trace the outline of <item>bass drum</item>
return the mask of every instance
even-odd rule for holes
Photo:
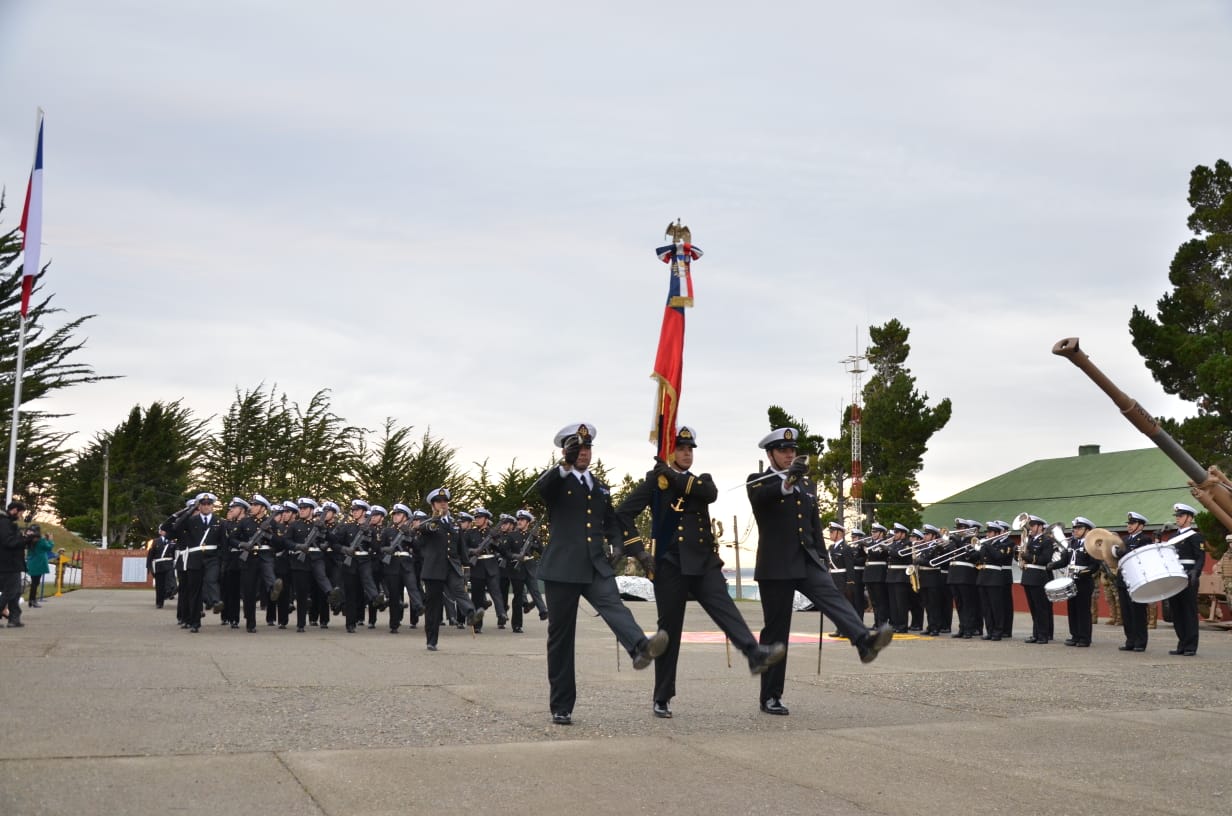
[[[1170,597],[1188,585],[1188,577],[1173,546],[1165,542],[1141,547],[1120,558],[1120,572],[1133,602],[1147,604],[1157,602]]]
[[[1046,596],[1050,602],[1055,603],[1065,601],[1077,595],[1077,589],[1076,582],[1071,577],[1060,577],[1047,582],[1044,587]]]

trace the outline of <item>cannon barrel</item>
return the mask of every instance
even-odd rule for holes
[[[1088,376],[1102,390],[1112,399],[1126,419],[1145,435],[1158,447],[1195,483],[1201,483],[1208,478],[1208,472],[1169,435],[1141,405],[1114,385],[1102,371],[1092,363],[1088,355],[1079,348],[1079,338],[1066,338],[1057,342],[1052,349],[1053,353],[1068,359]]]
[[[1066,338],[1057,342],[1052,349],[1053,354],[1067,358],[1097,384],[1114,402],[1126,418],[1170,458],[1189,477],[1192,493],[1204,507],[1211,512],[1226,529],[1232,530],[1232,484],[1217,467],[1204,468],[1169,435],[1141,405],[1114,385],[1080,348],[1078,338]]]

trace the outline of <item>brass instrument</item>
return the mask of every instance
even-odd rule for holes
[[[1009,536],[1011,532],[1005,532],[982,539],[975,536],[955,549],[931,559],[928,563],[929,566],[936,567],[956,559],[960,556],[968,556],[984,545]]]

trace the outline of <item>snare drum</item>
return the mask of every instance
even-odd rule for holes
[[[1188,578],[1174,547],[1167,543],[1159,543],[1135,549],[1120,559],[1119,569],[1131,599],[1136,603],[1153,603],[1171,597],[1188,585]]]
[[[1060,577],[1047,582],[1044,587],[1045,593],[1049,601],[1055,603],[1065,601],[1077,595],[1077,588],[1076,583],[1073,578],[1067,577]]]

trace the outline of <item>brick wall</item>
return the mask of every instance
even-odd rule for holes
[[[88,549],[82,551],[82,588],[121,588],[152,587],[154,583],[148,578],[142,583],[122,582],[122,566],[124,558],[144,558],[146,554],[144,550],[112,550]]]

